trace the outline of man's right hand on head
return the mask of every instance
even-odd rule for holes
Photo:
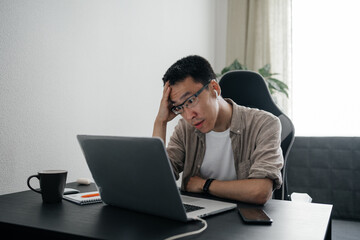
[[[166,133],[167,123],[176,117],[176,114],[173,112],[171,110],[172,105],[170,101],[170,96],[171,88],[168,81],[165,85],[164,87],[163,94],[160,104],[159,111],[154,124],[153,133],[153,137],[160,137],[163,141],[165,145],[166,142]]]
[[[172,103],[171,105],[170,98],[171,88],[169,84],[169,81],[167,81],[164,87],[163,91],[163,95],[161,100],[158,114],[156,118],[156,121],[160,122],[163,124],[165,124],[170,121],[176,117],[176,115],[175,113],[171,111]]]

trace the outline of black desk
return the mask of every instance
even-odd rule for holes
[[[197,222],[183,223],[149,215],[143,214],[105,205],[101,203],[84,206],[80,206],[64,200],[58,204],[43,204],[40,195],[31,191],[24,191],[0,196],[0,228],[2,237],[9,233],[14,239],[23,236],[37,235],[49,239],[86,239],[90,238],[103,239],[163,239],[170,236],[185,232],[199,229],[203,225]],[[331,239],[331,217],[332,205],[300,203],[276,200],[270,200],[263,208],[271,217],[274,221],[272,225],[264,226],[247,225],[243,223],[236,210],[223,213],[213,216],[207,217],[208,227],[204,232],[186,239],[318,239]],[[72,183],[69,187],[77,188],[82,192],[93,190],[94,186],[82,186]]]

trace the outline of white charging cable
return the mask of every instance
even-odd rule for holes
[[[189,232],[177,235],[164,239],[166,240],[172,240],[181,238],[193,235],[198,234],[204,231],[207,227],[207,222],[203,219],[199,217],[196,217],[192,219],[197,220],[203,223],[204,225],[201,229],[194,231]]]

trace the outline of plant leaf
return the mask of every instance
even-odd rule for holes
[[[222,69],[224,70],[221,71],[221,75],[222,75],[229,71],[238,70],[246,70],[246,66],[242,65],[236,58],[230,65]]]
[[[271,65],[270,64],[266,64],[266,65],[258,70],[258,71],[264,78],[269,77],[273,74],[270,73],[271,67]]]
[[[275,83],[279,86],[280,89],[284,89],[288,90],[289,89],[287,85],[288,84],[286,84],[283,82],[277,79],[273,78],[269,78],[268,81],[271,81]]]
[[[269,89],[272,89],[279,92],[285,94],[288,98],[288,93],[286,89],[288,89],[288,86],[284,83],[276,79],[271,78],[271,81],[268,81],[269,85]]]

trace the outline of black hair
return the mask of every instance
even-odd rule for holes
[[[216,79],[216,75],[213,70],[209,62],[204,58],[196,55],[192,55],[183,58],[179,60],[175,63],[167,70],[162,79],[164,84],[169,80],[170,85],[173,85],[184,80],[188,77],[192,77],[195,82],[199,82],[205,85],[211,81],[212,79]]]

